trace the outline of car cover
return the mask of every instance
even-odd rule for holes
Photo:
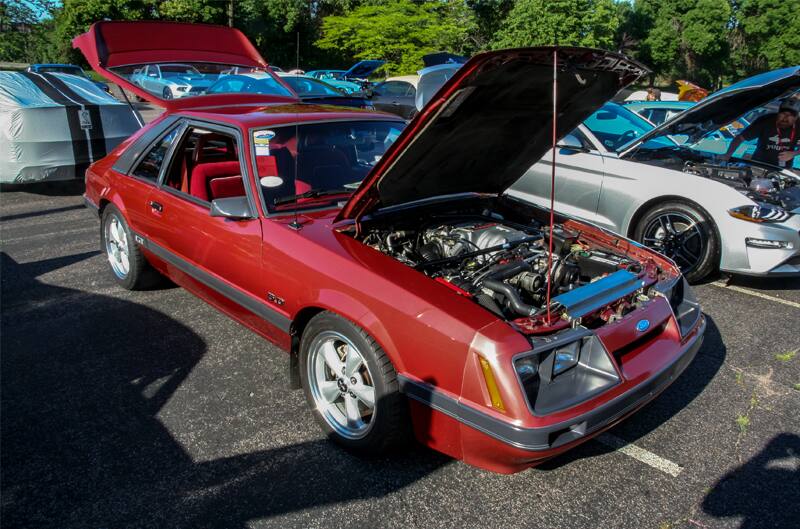
[[[130,106],[118,101],[85,78],[67,74],[1,71],[0,76],[0,183],[18,183],[82,178],[89,164],[102,158],[113,148],[141,127],[141,119]]]

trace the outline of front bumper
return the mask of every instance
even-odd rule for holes
[[[721,271],[728,273],[755,276],[800,276],[800,214],[796,213],[784,223],[767,223],[759,224],[736,220],[721,230],[723,249],[720,265]],[[748,245],[746,241],[749,238],[785,242],[787,248],[758,248]]]
[[[706,326],[705,318],[701,317],[699,325],[692,332],[672,361],[651,377],[614,399],[565,421],[540,427],[523,427],[498,419],[439,390],[434,386],[404,375],[399,375],[400,389],[410,398],[445,415],[472,430],[489,437],[490,443],[470,443],[462,441],[465,461],[500,472],[513,472],[529,466],[534,462],[554,456],[606,429],[643,406],[669,386],[690,364],[701,347]],[[469,443],[473,446],[472,450],[483,452],[479,457],[470,453]]]

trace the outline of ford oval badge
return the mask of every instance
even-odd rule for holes
[[[638,321],[636,325],[636,330],[639,332],[643,332],[647,330],[650,326],[650,322],[646,319],[641,319],[643,320]]]

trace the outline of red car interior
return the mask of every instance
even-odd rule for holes
[[[205,201],[210,201],[216,198],[220,198],[245,195],[239,161],[223,161],[217,162],[202,163],[195,166],[191,172],[190,183],[190,195]]]

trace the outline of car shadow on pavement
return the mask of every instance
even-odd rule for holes
[[[772,438],[762,451],[742,465],[722,477],[706,496],[702,504],[702,511],[715,518],[732,517],[743,517],[741,529],[784,528],[797,527],[800,522],[800,436],[792,433],[781,433]]]
[[[70,180],[21,183],[17,184],[13,183],[6,183],[0,184],[0,193],[5,192],[21,192],[47,196],[78,196],[83,194],[85,190],[85,182],[83,178]]]
[[[649,403],[618,425],[612,428],[609,432],[629,443],[633,443],[660,426],[689,405],[710,383],[725,361],[727,350],[719,330],[713,319],[705,314],[707,325],[703,344],[692,362],[676,380],[668,388]],[[616,449],[596,441],[591,441],[541,464],[537,468],[543,470],[553,470],[578,459],[605,454]]]
[[[161,422],[158,415],[207,352],[207,343],[187,326],[156,310],[123,299],[51,285],[38,280],[38,276],[78,263],[98,253],[88,252],[21,265],[4,253],[0,253],[3,309],[2,313],[0,411],[1,515],[3,527],[67,528],[72,527],[207,527],[244,528],[249,520],[282,515],[336,503],[377,498],[399,490],[448,463],[449,459],[425,451],[376,460],[358,459],[321,438],[208,461],[197,461]],[[185,422],[180,435],[192,437],[191,425]]]

